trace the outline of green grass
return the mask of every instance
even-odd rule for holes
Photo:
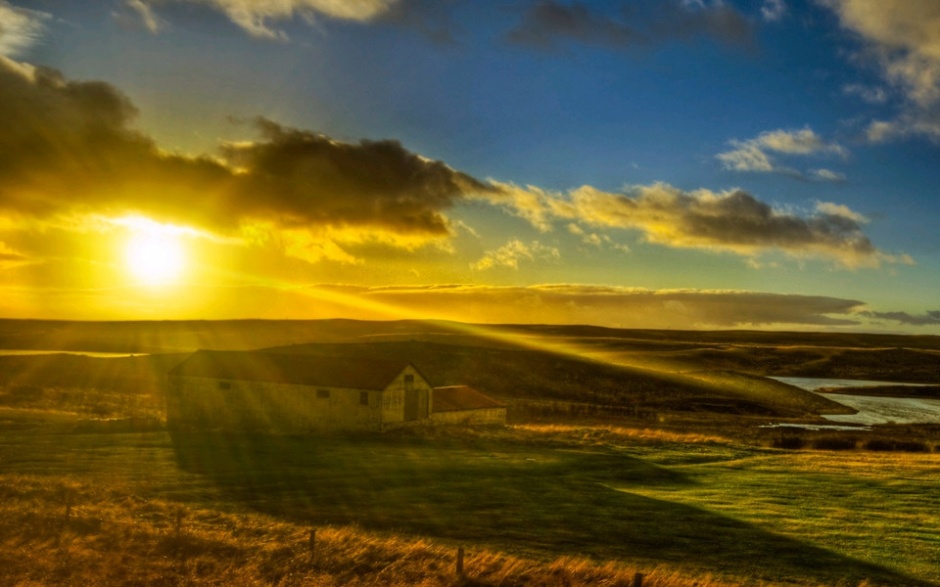
[[[264,514],[287,523],[358,527],[381,535],[431,539],[443,545],[465,545],[548,561],[563,556],[584,556],[598,561],[613,560],[649,569],[662,565],[690,575],[713,574],[735,580],[808,584],[857,584],[869,578],[876,584],[919,584],[940,579],[935,566],[940,509],[934,496],[940,462],[934,454],[903,458],[910,466],[876,455],[852,455],[853,469],[843,471],[844,454],[778,452],[723,443],[591,437],[587,435],[542,434],[525,430],[486,434],[479,433],[349,437],[253,437],[215,434],[76,434],[52,427],[0,431],[0,463],[4,475],[25,474],[100,486],[121,486],[144,498],[168,500],[233,515],[244,513]]]
[[[675,471],[686,476],[690,483],[682,487],[623,488],[647,497],[683,504],[768,529],[778,534],[829,548],[853,558],[902,570],[908,574],[935,582],[940,581],[937,556],[940,551],[940,493],[935,489],[940,473],[940,458],[936,455],[892,455],[858,452],[805,452],[751,457],[734,461],[673,467]]]

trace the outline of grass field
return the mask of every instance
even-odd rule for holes
[[[48,489],[46,499],[30,502],[43,519],[62,515],[64,503],[55,489],[71,485],[78,494],[119,493],[111,500],[179,505],[202,516],[253,516],[267,524],[286,524],[292,537],[311,527],[347,528],[374,539],[420,542],[451,552],[457,545],[545,568],[560,558],[594,561],[591,565],[614,563],[624,579],[631,569],[726,583],[884,585],[924,585],[940,582],[936,563],[940,542],[940,509],[936,489],[940,458],[935,454],[899,458],[868,454],[792,453],[744,446],[691,435],[550,427],[519,428],[501,432],[441,431],[412,435],[333,438],[257,437],[215,434],[175,435],[159,432],[123,434],[69,434],[67,421],[45,422],[36,414],[22,416],[17,427],[9,413],[0,437],[0,486],[13,493],[24,479]],[[7,525],[4,550],[54,539],[51,534]]]
[[[116,359],[62,355],[0,356],[0,585],[532,585],[630,585],[639,570],[651,587],[776,585],[940,585],[940,427],[892,426],[865,432],[779,430],[759,427],[770,422],[818,422],[833,406],[824,398],[760,377],[764,375],[845,376],[938,383],[940,338],[786,333],[678,333],[567,327],[489,327],[409,322],[66,323],[0,321],[1,347],[166,353]],[[164,374],[193,348],[238,348],[285,345],[288,352],[355,353],[414,361],[436,385],[468,383],[512,403],[517,425],[505,430],[442,429],[355,436],[266,437],[219,433],[169,433],[162,428]],[[469,551],[467,577],[454,576],[454,553],[460,545]],[[311,528],[319,533],[315,558],[305,544]]]

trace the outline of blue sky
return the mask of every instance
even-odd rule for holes
[[[940,139],[940,4],[933,1],[817,0],[612,2],[363,0],[355,3],[320,0],[0,0],[1,93],[17,105],[0,118],[8,132],[0,156],[10,178],[0,190],[0,260],[7,317],[67,318],[426,317],[486,321],[574,322],[643,327],[833,329],[940,333],[940,238],[937,234]],[[150,232],[179,252],[174,273],[142,281],[126,251],[135,234]]]

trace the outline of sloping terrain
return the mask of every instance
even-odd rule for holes
[[[574,402],[641,411],[694,411],[800,417],[822,413],[844,413],[838,405],[816,395],[774,381],[731,373],[679,374],[607,363],[545,351],[459,346],[413,341],[376,343],[295,345],[267,350],[285,353],[367,357],[411,361],[435,386],[465,384],[504,399]]]

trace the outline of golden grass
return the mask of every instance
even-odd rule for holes
[[[660,429],[640,428],[632,428],[609,425],[597,425],[585,426],[558,424],[520,424],[512,426],[513,429],[541,435],[557,437],[574,440],[607,444],[621,440],[629,440],[654,443],[681,443],[690,444],[713,443],[727,443],[732,441],[728,438],[702,433],[686,433]]]
[[[482,549],[467,549],[464,577],[455,575],[455,547],[365,532],[354,527],[317,527],[313,552],[309,547],[310,527],[283,522],[258,514],[227,513],[137,497],[128,487],[104,487],[78,482],[52,481],[42,477],[0,475],[0,584],[24,587],[59,585],[112,586],[215,586],[252,587],[264,585],[295,586],[374,585],[477,586],[602,586],[633,585],[635,570],[614,562],[599,563],[577,558],[561,558],[548,563],[513,557]],[[644,570],[644,585],[652,587],[730,587],[735,584],[710,576],[692,577],[661,567]]]

